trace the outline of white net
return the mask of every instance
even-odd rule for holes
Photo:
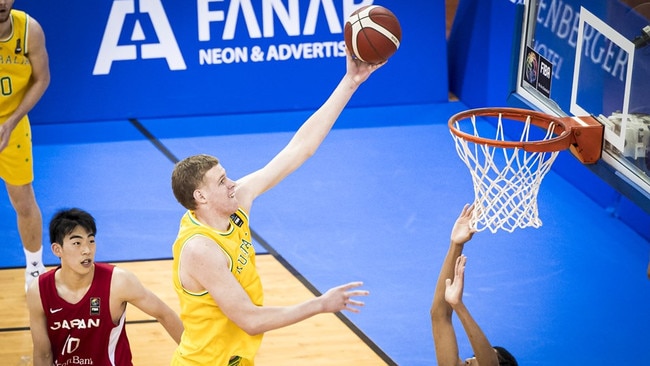
[[[500,147],[469,141],[452,133],[458,154],[470,171],[473,181],[475,198],[474,203],[475,207],[471,224],[478,232],[488,229],[493,233],[500,229],[511,232],[518,228],[532,227],[539,228],[542,224],[538,214],[537,197],[542,179],[550,169],[559,151],[545,152],[527,152],[520,148]],[[465,133],[479,137],[479,129],[476,116],[470,116],[471,123],[461,124],[459,120],[454,123],[455,128]],[[494,140],[501,141],[514,141],[505,135],[502,117],[500,113],[496,121],[496,132]],[[519,141],[529,141],[531,124],[529,116],[525,122],[518,122],[521,126]],[[553,138],[554,123],[551,123],[543,137],[535,138],[535,142]]]

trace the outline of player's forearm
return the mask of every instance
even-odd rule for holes
[[[291,143],[297,143],[308,156],[312,156],[330,131],[345,107],[359,86],[350,76],[346,75],[340,82],[328,98],[305,122],[296,133]]]
[[[21,102],[7,120],[7,121],[13,129],[24,116],[33,108],[43,95],[49,84],[49,78],[36,80],[26,92]]]
[[[462,253],[464,245],[451,242],[449,248],[442,265],[436,285],[431,311],[431,316],[433,321],[437,317],[442,317],[446,318],[451,317],[452,309],[445,299],[445,291],[446,287],[445,283],[446,279],[454,279],[454,269],[456,260]]]
[[[464,303],[461,302],[456,304],[453,309],[461,322],[469,340],[479,365],[484,366],[498,366],[498,359],[492,346],[479,326],[469,312]]]
[[[172,311],[172,312],[165,315],[157,319],[176,343],[180,344],[181,337],[184,330],[183,324],[179,317]]]
[[[302,321],[323,312],[323,307],[320,302],[319,298],[315,298],[296,305],[279,307],[275,306],[269,306],[257,307],[255,313],[244,316],[240,322],[236,322],[245,332],[251,335],[261,334],[271,330],[282,328]]]
[[[39,315],[43,315],[43,323],[34,319],[35,317],[42,318],[38,315],[34,315],[33,312],[30,316],[30,327],[31,331],[33,348],[32,352],[33,366],[53,366],[53,355],[50,341],[48,337],[46,328],[42,327],[45,325],[44,313]]]
[[[33,351],[33,360],[32,362],[33,366],[52,366],[53,364],[53,357],[51,351],[47,350],[39,351],[36,347]]]
[[[264,181],[253,190],[255,197],[273,187],[298,168],[315,153],[332,128],[338,117],[356,89],[354,82],[347,75],[340,83],[324,104],[306,120],[283,150],[274,157],[265,168]]]

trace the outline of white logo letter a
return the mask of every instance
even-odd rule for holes
[[[133,60],[137,58],[136,45],[118,45],[119,37],[127,14],[131,14],[135,12],[134,0],[114,0],[93,71],[93,75],[108,75],[113,61],[128,60]],[[160,0],[140,0],[140,12],[149,14],[155,31],[160,43],[142,45],[142,59],[165,58],[170,70],[185,70],[186,66]]]

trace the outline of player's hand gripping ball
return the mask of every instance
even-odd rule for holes
[[[344,39],[346,46],[351,52],[353,56],[362,61],[372,64],[376,64],[384,62],[396,52],[400,45],[402,34],[400,24],[397,18],[391,11],[384,7],[377,5],[370,5],[359,8],[350,15],[344,26]]]

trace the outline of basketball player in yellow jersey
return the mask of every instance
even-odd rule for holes
[[[50,82],[49,62],[45,44],[44,32],[38,22],[22,11],[13,10],[14,0],[0,0],[0,177],[4,180],[11,203],[16,213],[18,229],[26,257],[25,288],[45,270],[42,261],[42,217],[32,185],[34,175],[32,157],[31,130],[27,114],[40,99]]]
[[[185,329],[171,365],[252,365],[264,332],[290,325],[320,313],[329,313],[344,310],[358,312],[363,303],[353,298],[368,295],[367,291],[358,289],[362,282],[352,282],[330,289],[322,295],[296,305],[279,307],[263,306],[263,290],[255,264],[255,254],[249,227],[249,213],[254,199],[273,187],[303,164],[317,149],[356,90],[381,65],[370,65],[354,59],[349,54],[346,58],[347,72],[325,103],[303,123],[286,147],[275,156],[266,166],[236,181],[229,179],[224,168],[216,158],[209,155],[191,156],[177,163],[172,174],[172,187],[175,197],[188,210],[182,218],[178,236],[173,246],[173,282],[181,304],[181,318]]]

